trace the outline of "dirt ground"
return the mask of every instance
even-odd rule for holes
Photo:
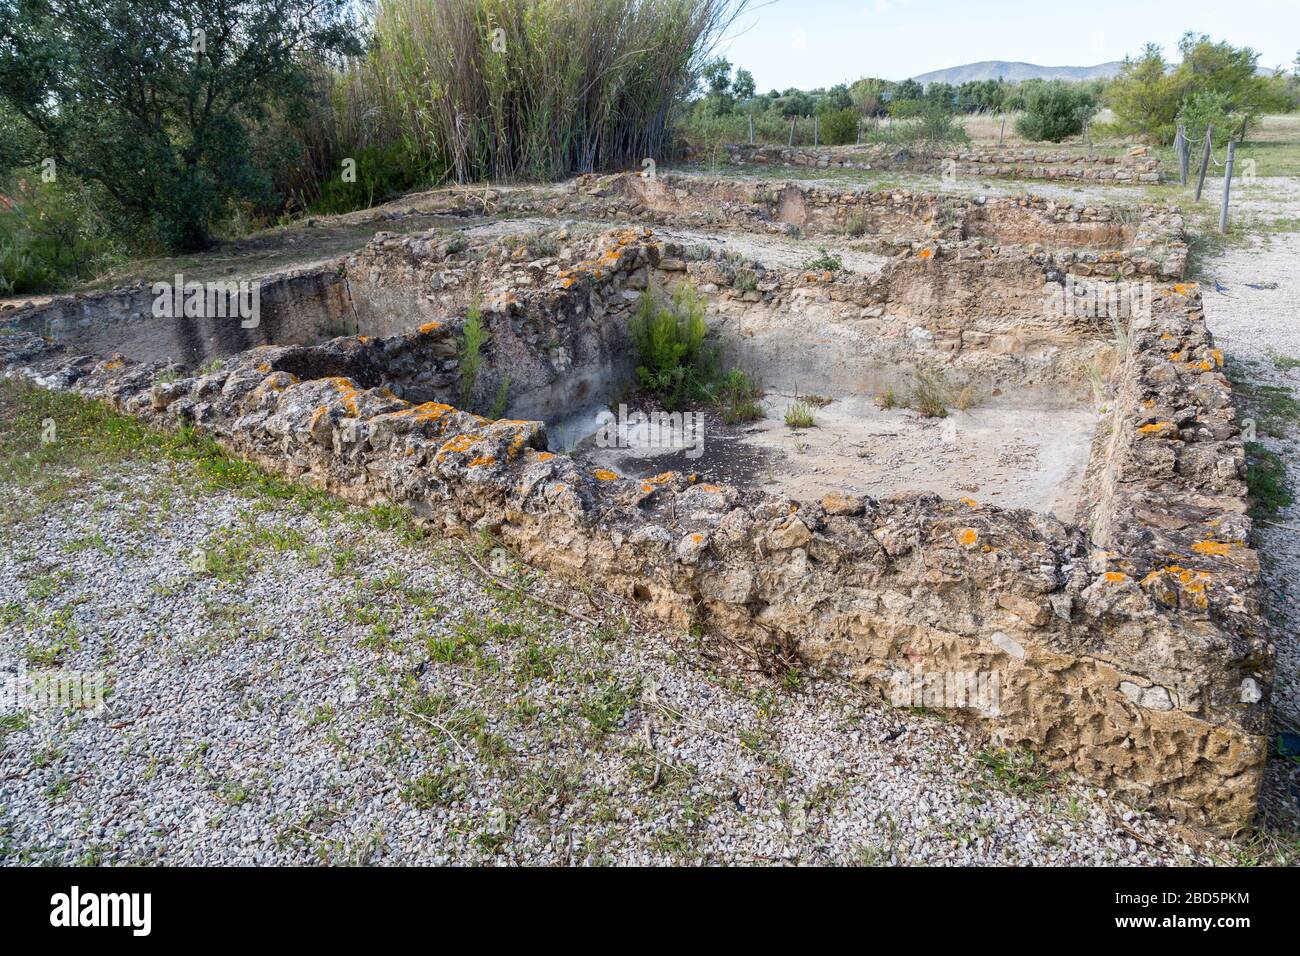
[[[589,441],[581,447],[593,464],[635,477],[650,477],[671,469],[695,472],[706,481],[750,485],[801,500],[816,500],[830,493],[884,498],[896,493],[928,492],[951,498],[971,497],[1001,506],[1048,512],[1067,522],[1073,517],[1097,421],[1091,405],[1052,409],[1017,406],[995,401],[965,410],[950,410],[946,418],[924,418],[908,408],[878,409],[873,396],[839,396],[820,408],[813,405],[814,427],[793,429],[784,422],[788,408],[807,397],[769,391],[762,402],[766,417],[750,424],[727,426],[708,414],[698,457],[688,454],[697,447],[690,441],[666,448],[631,435],[631,448],[599,448]]]

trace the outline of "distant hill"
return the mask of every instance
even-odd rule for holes
[[[1046,80],[1059,79],[1075,81],[1112,77],[1118,74],[1123,61],[1113,61],[1093,66],[1071,66],[1051,67],[1021,62],[997,61],[982,61],[924,73],[912,78],[920,83],[942,82],[957,85],[964,82],[1003,79],[1014,82],[1037,78]]]
[[[940,82],[956,85],[970,81],[994,80],[1001,78],[1011,82],[1018,82],[1031,79],[1082,81],[1117,76],[1124,61],[1111,61],[1094,66],[1078,67],[1072,66],[1050,67],[1021,62],[996,61],[977,62],[924,73],[911,78],[924,85],[934,82]],[[1258,75],[1269,76],[1275,71],[1271,68],[1260,66],[1256,71]],[[1279,68],[1285,72],[1289,69],[1289,64]],[[1168,69],[1172,69],[1177,65],[1171,62]]]

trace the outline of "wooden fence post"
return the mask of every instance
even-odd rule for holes
[[[789,137],[789,147],[794,147],[795,143],[797,116],[791,116],[791,125]]]
[[[753,114],[751,110],[748,117],[748,139],[749,145],[753,146],[755,139],[755,131]]]
[[[1219,230],[1221,234],[1226,233],[1228,228],[1228,216],[1231,182],[1235,157],[1236,140],[1229,140],[1224,179],[1222,201],[1219,223]]]
[[[1001,119],[1001,125],[999,137],[999,145],[1000,147],[1004,144],[1004,139],[1006,123],[1006,113],[1003,111]]]
[[[814,147],[819,146],[819,115],[814,114],[813,118],[814,122]]]
[[[1201,197],[1203,188],[1207,173],[1212,151],[1212,135],[1213,129],[1212,125],[1207,125],[1206,137],[1195,192],[1194,201],[1199,202]]]
[[[1188,143],[1184,126],[1179,125],[1174,143],[1174,150],[1179,163],[1180,175],[1180,184],[1186,187],[1188,176],[1189,156]]]

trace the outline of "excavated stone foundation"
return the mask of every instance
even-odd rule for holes
[[[11,316],[0,354],[8,373],[96,398],[162,426],[195,425],[238,455],[360,503],[395,502],[455,536],[490,533],[531,563],[617,593],[659,620],[798,656],[807,667],[857,680],[891,697],[924,682],[923,702],[947,706],[942,675],[989,674],[998,693],[957,711],[999,744],[1025,748],[1142,807],[1225,832],[1253,815],[1263,762],[1273,656],[1261,623],[1257,557],[1249,546],[1244,454],[1228,385],[1195,286],[1179,281],[1187,259],[1177,215],[1152,207],[1135,216],[1025,197],[985,200],[666,177],[584,177],[546,199],[502,197],[495,221],[409,237],[379,235],[363,250],[311,275],[275,278],[274,317],[254,346],[225,326],[154,318],[140,291],[55,302]],[[722,364],[747,371],[765,387],[763,420],[727,427],[702,408],[702,448],[603,447],[594,442],[601,411],[637,398],[628,320],[644,292],[664,300],[686,282],[699,292]],[[913,387],[918,375],[938,375],[963,402],[930,420],[879,400]],[[475,301],[491,337],[467,392],[460,330]],[[783,411],[815,395],[816,427],[787,430]],[[801,268],[821,244],[833,246],[847,268]]]

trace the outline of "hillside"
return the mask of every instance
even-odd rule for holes
[[[956,85],[969,81],[994,80],[1000,78],[1015,82],[1036,78],[1047,79],[1084,80],[1117,75],[1122,65],[1122,61],[1113,61],[1093,66],[1067,66],[1051,67],[1028,63],[995,60],[971,63],[925,73],[912,77],[920,83],[943,82]]]

